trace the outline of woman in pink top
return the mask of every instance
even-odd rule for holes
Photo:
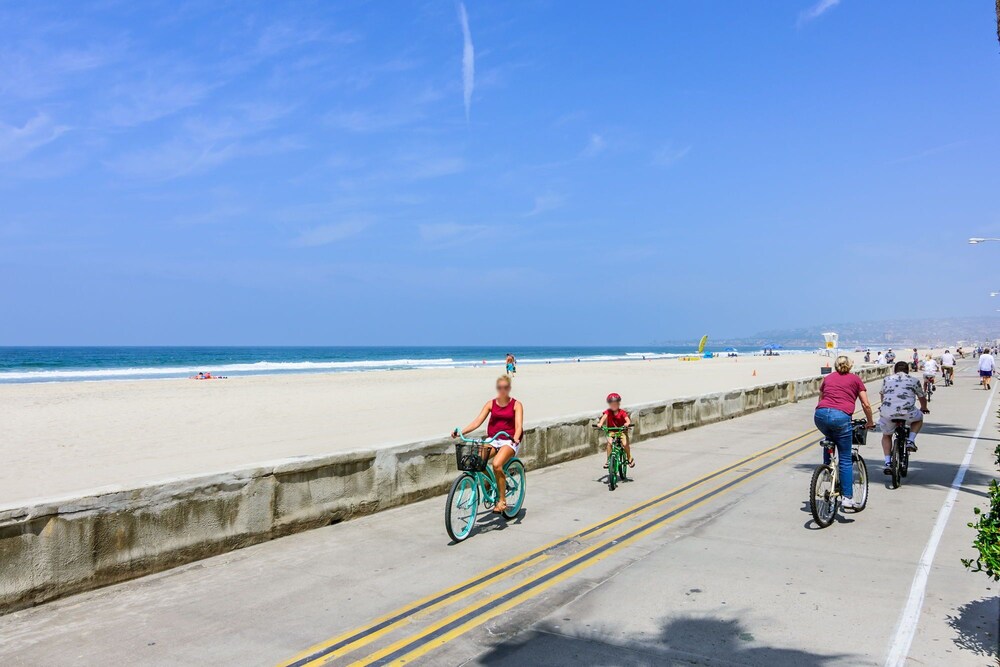
[[[485,404],[478,415],[461,433],[465,436],[479,428],[488,417],[487,435],[492,438],[503,432],[507,436],[501,435],[493,441],[489,454],[492,458],[491,463],[497,482],[499,500],[493,509],[493,513],[501,513],[506,510],[506,482],[504,474],[504,466],[517,452],[522,437],[523,411],[522,404],[511,396],[511,378],[507,375],[501,375],[496,382],[497,397]],[[453,433],[451,437],[457,437],[457,433]]]
[[[852,440],[852,416],[859,398],[867,420],[867,429],[874,429],[873,416],[865,385],[857,375],[850,373],[853,363],[847,356],[840,355],[835,361],[834,368],[836,372],[825,376],[820,388],[820,397],[814,416],[814,422],[818,430],[827,438],[836,443],[843,499],[842,508],[854,510],[853,495]],[[829,464],[829,457],[824,449],[824,463]]]

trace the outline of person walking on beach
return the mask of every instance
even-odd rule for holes
[[[842,355],[836,358],[834,368],[836,372],[825,376],[820,387],[820,398],[814,414],[814,423],[821,433],[836,444],[843,497],[842,508],[854,510],[853,491],[852,444],[852,417],[859,399],[867,421],[866,428],[875,429],[872,410],[863,381],[856,375],[850,372],[853,364],[849,357]],[[824,463],[829,464],[831,459],[824,448]]]
[[[986,390],[990,390],[991,386],[991,379],[995,370],[995,360],[989,349],[985,349],[979,356],[978,366],[982,385]]]
[[[886,364],[891,365],[895,362],[896,355],[890,347],[885,355],[885,360]]]
[[[911,368],[911,372],[915,372],[918,370],[920,363],[920,359],[919,354],[917,348],[913,348]]]
[[[506,372],[508,375],[512,375],[516,374],[516,359],[513,354],[507,352],[506,359]]]
[[[870,363],[871,361],[871,354],[870,350],[866,350],[864,358],[865,363]]]
[[[477,430],[488,417],[487,436],[492,438],[503,432],[506,436],[500,436],[492,442],[487,458],[492,458],[491,463],[497,484],[498,500],[492,511],[499,514],[506,510],[506,482],[504,474],[504,465],[517,454],[523,431],[523,405],[511,396],[512,381],[509,375],[502,375],[495,381],[496,397],[485,404],[475,419],[461,431],[462,436]],[[453,438],[458,437],[458,430],[451,434]]]

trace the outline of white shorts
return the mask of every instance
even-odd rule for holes
[[[503,447],[510,447],[514,452],[516,457],[519,447],[519,443],[515,443],[509,439],[497,439],[488,444],[493,447],[496,448],[498,452]]]
[[[934,379],[936,376],[936,372],[923,372],[923,377],[926,379]]]
[[[892,434],[897,426],[893,423],[893,419],[905,419],[908,426],[915,422],[923,421],[924,415],[920,410],[916,408],[907,415],[893,415],[892,417],[880,416],[878,423],[880,431],[884,434]]]

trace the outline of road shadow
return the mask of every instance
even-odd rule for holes
[[[980,656],[993,658],[1000,665],[1000,597],[988,597],[965,604],[959,608],[957,615],[947,617],[948,625],[957,632],[952,641],[960,648]]]
[[[929,434],[937,436],[951,437],[969,440],[974,436],[974,430],[953,425],[933,423],[928,422],[921,431],[921,434]],[[991,442],[1000,442],[1000,439],[981,436],[976,440]]]
[[[817,524],[812,516],[812,512],[809,501],[804,501],[800,510],[810,516],[802,526],[808,530],[823,530],[823,527]],[[850,524],[854,522],[853,516],[855,513],[851,511],[850,516],[845,515],[843,510],[839,509],[834,517],[834,522],[842,524]]]
[[[581,635],[569,636],[561,633],[558,628],[527,631],[511,638],[492,648],[477,659],[476,664],[494,666],[545,665],[549,667],[602,667],[610,665],[629,667],[688,665],[751,665],[773,667],[819,667],[837,663],[858,664],[856,657],[846,654],[826,655],[802,650],[763,645],[754,638],[752,631],[737,620],[688,616],[666,620],[658,634],[610,635],[591,630]]]
[[[514,517],[509,519],[498,514],[493,513],[492,510],[482,510],[477,513],[477,518],[472,531],[466,539],[472,539],[478,534],[486,533],[505,530],[508,526],[521,524],[528,511],[523,506]],[[449,541],[448,546],[453,546],[461,543],[454,540]]]
[[[907,477],[902,479],[901,486],[923,486],[950,489],[961,463],[926,461],[921,459],[921,450],[910,455]],[[865,460],[870,487],[881,485],[891,491],[891,477],[883,473],[881,447],[876,440],[875,447],[869,446],[860,453]],[[977,497],[987,497],[987,490],[992,476],[970,467],[966,471],[960,491]],[[795,469],[811,474],[819,462],[807,463],[795,463]],[[918,441],[918,446],[931,448],[934,446]]]

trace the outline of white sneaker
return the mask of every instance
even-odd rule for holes
[[[853,510],[857,508],[852,498],[842,498],[841,503],[841,509],[848,510]]]

